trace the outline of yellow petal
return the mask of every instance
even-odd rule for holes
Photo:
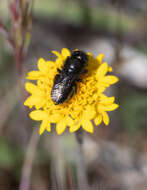
[[[109,124],[109,117],[107,113],[105,112],[102,113],[103,116],[103,120],[106,126],[107,125]]]
[[[47,60],[46,63],[46,65],[53,66],[55,66],[55,62],[53,61]]]
[[[42,107],[45,103],[45,99],[41,97],[37,96],[31,96],[29,97],[28,97],[24,103],[25,106],[29,106],[30,107],[34,106],[38,109]]]
[[[40,90],[36,85],[29,82],[28,81],[25,85],[25,87],[28,92],[34,94],[32,93],[38,94],[42,94]]]
[[[52,53],[56,55],[58,58],[62,58],[62,56],[59,52],[55,51],[52,51]]]
[[[60,114],[56,113],[54,115],[53,113],[50,117],[50,121],[53,123],[56,123],[63,119],[63,116]]]
[[[99,54],[96,58],[99,62],[99,64],[101,64],[104,56],[104,54],[100,53],[102,54]]]
[[[71,126],[75,125],[77,123],[69,116],[67,116],[65,120],[66,120],[66,125],[70,127]]]
[[[115,97],[110,97],[104,96],[100,98],[100,103],[104,104],[105,105],[111,104],[115,101]]]
[[[96,114],[96,111],[93,106],[87,106],[87,109],[84,111],[83,112],[82,118],[81,119],[83,120],[88,119],[89,120],[93,119]]]
[[[41,110],[34,110],[36,111],[32,111],[29,115],[31,119],[39,121],[39,120],[43,120],[48,118],[48,116],[46,112]]]
[[[56,131],[58,135],[60,135],[65,131],[66,127],[66,122],[65,124],[64,120],[60,121],[60,122],[56,124]]]
[[[39,79],[41,75],[40,71],[33,71],[29,72],[27,77],[25,78],[31,80],[35,80]]]
[[[116,84],[114,83],[118,82],[119,78],[118,80],[118,77],[111,75],[107,76],[105,76],[101,81],[101,82],[111,84]]]
[[[113,70],[111,66],[109,66],[108,69],[109,72],[112,72]]]
[[[48,122],[46,128],[47,131],[50,132],[51,132],[51,124],[52,123]]]
[[[69,132],[72,133],[76,131],[81,127],[80,124],[76,124],[71,126],[70,125]]]
[[[32,108],[34,104],[32,104],[31,98],[33,97],[31,96],[29,97],[25,100],[24,105],[29,107]]]
[[[93,58],[92,54],[93,53],[87,52],[89,65],[90,67],[91,65],[94,61],[94,56]]]
[[[48,72],[48,68],[46,64],[46,61],[42,58],[41,57],[38,61],[38,69],[43,73],[47,73]]]
[[[101,64],[97,71],[96,76],[97,80],[99,80],[104,77],[104,76],[108,71],[108,65],[105,61],[102,65]]]
[[[117,104],[113,104],[105,106],[105,111],[112,111],[118,108],[120,106]]]
[[[98,86],[98,92],[99,94],[103,93],[106,89],[107,88],[103,86],[99,86],[99,83]]]
[[[70,52],[67,48],[63,48],[61,52],[62,55],[64,59],[65,59],[72,54]]]
[[[91,52],[87,52],[87,55],[91,57],[93,57]]]
[[[82,122],[82,128],[86,131],[90,133],[93,133],[94,132],[94,128],[91,121],[86,120]]]
[[[45,119],[44,119],[41,124],[40,126],[40,130],[39,131],[40,135],[44,132],[47,126],[47,122],[49,122]]]
[[[99,113],[102,113],[104,111],[112,111],[118,108],[119,107],[118,104],[112,104],[108,105],[104,105],[106,106],[102,105],[99,105],[98,108],[97,108]]]
[[[95,118],[94,123],[95,121],[96,126],[100,125],[100,124],[102,121],[102,115],[100,114]]]

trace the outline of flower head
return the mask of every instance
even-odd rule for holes
[[[81,76],[82,81],[77,83],[77,92],[68,100],[63,103],[64,104],[55,105],[51,98],[51,91],[53,86],[53,82],[55,77],[58,73],[57,69],[61,69],[67,57],[71,55],[71,53],[67,48],[63,48],[61,52],[53,51],[53,52],[58,58],[54,61],[47,61],[42,58],[38,60],[38,71],[32,71],[28,73],[27,79],[36,81],[36,84],[26,82],[25,87],[27,91],[32,95],[25,100],[24,105],[35,109],[30,113],[30,117],[34,120],[41,121],[40,132],[41,135],[46,129],[49,133],[51,130],[51,123],[56,123],[56,130],[58,134],[62,134],[68,125],[70,133],[77,131],[81,127],[86,131],[91,133],[95,130],[92,121],[93,120],[95,122],[96,126],[100,125],[102,121],[107,125],[109,124],[109,117],[106,111],[111,111],[117,109],[118,105],[114,103],[115,99],[114,97],[108,97],[103,94],[106,89],[107,88],[118,81],[118,77],[111,75],[106,75],[107,73],[112,71],[112,69],[107,63],[102,61],[103,59],[103,53],[94,58],[91,53],[86,53],[88,57],[87,72]]]

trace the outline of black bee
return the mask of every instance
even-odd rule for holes
[[[85,68],[87,64],[88,60],[88,57],[85,52],[78,50],[76,50],[72,52],[71,56],[67,57],[61,70],[59,68],[58,70],[59,74],[56,75],[54,79],[54,82],[51,93],[51,98],[53,102],[57,105],[57,104],[61,104],[72,97],[75,92],[76,94],[77,85],[76,87],[76,82],[79,81],[80,83],[81,79],[80,78],[82,74],[87,72],[87,70]]]

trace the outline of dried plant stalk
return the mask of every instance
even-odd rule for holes
[[[10,32],[7,28],[2,22],[1,20],[0,23],[0,29],[4,34],[6,37],[6,39],[9,43],[13,49],[13,54],[17,69],[20,72],[18,73],[22,73],[22,69],[23,61],[27,51],[28,47],[30,43],[31,31],[32,24],[32,20],[33,0],[13,0],[10,4],[9,8],[10,10],[10,24],[11,22],[10,28]]]

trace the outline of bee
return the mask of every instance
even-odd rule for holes
[[[87,72],[86,67],[86,66],[88,62],[88,57],[85,52],[78,50],[74,50],[71,55],[67,57],[61,69],[62,70],[58,69],[57,68],[58,74],[55,76],[53,86],[51,92],[51,98],[55,105],[60,104],[61,104],[68,100],[75,94],[77,90],[77,86],[76,82],[80,82],[82,81],[80,77],[81,77],[81,75]]]

